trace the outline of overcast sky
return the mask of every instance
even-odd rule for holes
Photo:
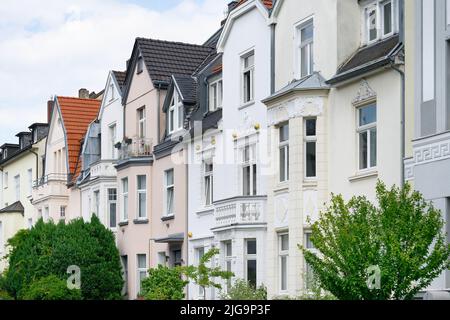
[[[84,87],[92,91],[98,92],[104,88],[107,76],[109,70],[123,70],[130,55],[135,37],[143,37],[188,42],[201,44],[218,29],[226,7],[228,0],[1,0],[0,15],[0,145],[6,142],[17,143],[16,133],[26,130],[33,122],[46,122],[46,102],[53,95],[76,96],[79,88]]]

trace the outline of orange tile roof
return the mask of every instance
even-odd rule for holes
[[[261,2],[267,7],[265,8],[272,9],[273,5],[273,0],[261,0]],[[238,6],[245,2],[246,1],[248,0],[240,0],[240,3],[239,1]]]
[[[101,100],[91,99],[84,99],[58,96],[57,99],[61,112],[64,125],[66,132],[67,146],[69,161],[69,173],[72,174],[74,179],[77,177],[81,169],[81,164],[79,160],[81,141],[85,135],[89,124],[96,119],[101,104]]]

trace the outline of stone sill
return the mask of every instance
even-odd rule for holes
[[[353,176],[348,178],[349,182],[355,182],[361,180],[375,178],[378,176],[378,171],[376,170],[373,170],[365,172],[360,172]]]

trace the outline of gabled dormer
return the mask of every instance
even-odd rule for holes
[[[34,144],[47,137],[49,128],[49,125],[46,123],[35,123],[28,127],[29,131],[30,130],[32,138],[32,143]]]
[[[5,161],[11,157],[17,152],[20,150],[20,146],[17,144],[12,144],[6,143],[1,146],[0,145],[1,155],[0,163],[1,162]]]
[[[18,137],[19,141],[19,146],[20,150],[24,149],[32,145],[32,136],[31,132],[21,132],[15,135]]]

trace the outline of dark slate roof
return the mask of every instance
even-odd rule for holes
[[[194,104],[196,103],[196,92],[197,82],[195,78],[191,76],[185,75],[173,75],[172,77],[175,84],[176,85],[180,92],[183,103]]]
[[[219,109],[212,112],[209,112],[202,118],[201,123],[201,127],[202,131],[201,134],[204,134],[207,130],[211,129],[216,128],[218,127],[218,123],[222,118],[222,109]],[[194,137],[195,134],[199,134],[199,128],[197,127],[192,127],[189,132],[190,136]],[[198,122],[200,121],[196,122],[194,123],[200,123]]]
[[[144,60],[151,78],[155,82],[169,82],[171,75],[175,74],[184,75],[191,75],[197,68],[214,49],[213,47],[177,42],[173,42],[158,40],[141,38],[137,38],[136,41]]]
[[[127,72],[117,71],[112,71],[117,82],[120,87],[120,90],[122,90],[125,83],[126,73]]]
[[[313,72],[312,74],[303,78],[299,80],[295,80],[289,83],[289,84],[262,101],[264,103],[285,95],[292,92],[310,90],[318,90],[329,89],[329,87],[326,83],[326,79],[318,72]]]
[[[388,64],[393,56],[403,47],[399,40],[399,35],[395,35],[380,41],[372,45],[362,47],[355,52],[338,70],[336,74],[331,79],[326,82],[329,84],[334,84],[346,80],[363,73],[368,72]]]
[[[0,213],[24,213],[24,208],[20,201],[18,201],[0,210]]]

